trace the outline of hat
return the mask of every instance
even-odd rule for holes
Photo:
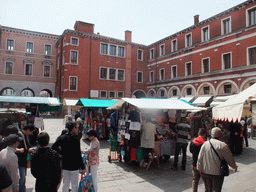
[[[8,136],[6,140],[8,146],[15,144],[17,142],[21,142],[23,140],[22,137],[21,137],[16,134],[12,134]]]
[[[79,116],[76,121],[77,122],[82,121],[82,120]]]

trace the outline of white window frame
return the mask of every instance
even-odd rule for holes
[[[154,57],[154,48],[150,49],[150,59],[153,59]]]
[[[171,78],[177,78],[178,77],[177,70],[178,72],[177,68],[177,65],[173,65],[171,68]],[[173,68],[176,67],[176,77],[173,76]]]
[[[33,76],[33,64],[31,63],[25,63],[24,66],[25,64],[24,71],[24,75],[27,76]],[[26,75],[26,65],[31,65],[32,67],[31,71],[31,75]]]
[[[52,46],[53,45],[49,44],[44,44],[44,55],[50,56],[51,54],[52,56]],[[46,46],[47,45],[51,46],[50,47],[50,54],[46,54],[46,48],[45,50]]]
[[[122,69],[115,68],[117,72],[116,75],[116,81],[125,81],[125,71],[126,70]],[[123,75],[123,80],[119,80],[118,77],[118,71],[121,70],[124,72]],[[112,68],[111,67],[111,69],[112,69]]]
[[[174,38],[171,42],[171,52],[174,52],[177,51],[178,47],[178,42],[177,38],[175,39]],[[174,51],[173,46],[174,48],[173,43],[175,41],[176,41],[176,47],[175,45],[176,50]]]
[[[9,51],[14,51],[15,49],[15,39],[11,39],[7,38],[6,41],[6,50]],[[13,49],[8,49],[8,43],[7,45],[8,40],[12,40],[13,42]]]
[[[51,66],[49,65],[43,65],[43,77],[49,78],[50,76],[51,78]],[[50,68],[49,72],[49,76],[47,76],[49,77],[45,76],[45,66],[49,66]]]
[[[117,98],[121,98],[124,97],[124,91],[123,93],[123,91],[119,91],[117,92]],[[119,97],[118,94],[121,93],[123,94],[123,96],[121,97]]]
[[[12,75],[13,73],[14,66],[14,62],[10,61],[6,61],[5,64],[4,70],[4,74],[8,75]],[[6,63],[12,63],[12,73],[10,74],[6,73]]]
[[[143,50],[141,49],[137,49],[137,60],[139,61],[143,61]],[[138,59],[139,51],[141,51],[141,59]]]
[[[189,47],[192,46],[192,32],[185,35],[185,47]],[[188,45],[187,39],[187,35],[188,37],[190,35],[191,40],[190,38],[191,42],[191,45]]]
[[[109,98],[110,99],[116,98],[116,91],[109,91]],[[114,93],[114,97],[112,97],[110,96],[111,94],[110,93],[113,92]]]
[[[252,66],[250,64],[249,53],[249,49],[254,48],[256,48],[256,45],[249,47],[247,47],[247,66]]]
[[[190,62],[186,62],[185,65],[185,76],[190,76],[193,74],[192,69],[192,61],[188,61]],[[191,73],[192,74],[188,75],[187,66],[188,63],[191,63]]]
[[[221,20],[221,34],[224,35],[226,35],[224,33],[225,29],[225,25],[224,24],[226,20],[229,20],[230,22],[229,29],[229,33],[226,34],[228,34],[232,32],[231,28],[232,30],[231,23],[231,16],[230,16],[228,17],[227,17]]]
[[[256,8],[256,5],[247,9],[246,10],[246,27],[250,26],[250,24],[249,17],[250,19],[249,13],[251,10]],[[256,24],[256,21],[255,22]]]
[[[165,80],[165,68],[161,68],[160,70],[159,68],[159,80]],[[163,69],[163,79],[161,76],[161,72]]]
[[[25,52],[28,53],[32,53],[30,54],[34,53],[34,42],[28,41],[26,43]],[[32,43],[32,52],[27,52],[27,45],[28,43]]]
[[[165,54],[165,44],[161,44],[159,47],[159,54],[160,56],[164,56]],[[163,50],[163,52],[161,51]],[[163,46],[163,49],[162,48]]]
[[[99,66],[99,79],[102,80],[119,81],[125,81],[125,69],[115,68],[105,67],[101,66],[100,68]],[[101,77],[101,70],[102,68],[106,68],[107,70],[107,75],[106,79],[102,78]],[[115,77],[115,79],[110,79],[109,76],[110,69],[112,69],[116,70]],[[124,71],[124,75],[123,80],[118,80],[118,71],[120,70]]]
[[[154,71],[149,71],[149,82],[154,82]],[[153,79],[151,79],[151,73],[153,73]]]
[[[71,36],[70,39],[70,44],[74,46],[79,46],[79,38]],[[72,40],[73,38],[78,40],[76,41],[78,42],[77,45],[72,43]]]
[[[137,71],[137,83],[143,83],[143,72],[141,71]],[[138,74],[141,73],[141,82],[138,81]]]
[[[100,90],[100,98],[107,98],[107,90]],[[106,97],[102,97],[101,94],[102,92],[106,92]]]
[[[69,91],[77,91],[78,83],[78,76],[69,76],[69,87]],[[76,79],[76,89],[75,90],[71,90],[70,87],[70,81],[71,83],[70,79],[73,77],[77,78]]]
[[[121,58],[125,58],[125,48],[126,47],[117,45],[117,55],[116,56]],[[119,48],[123,48],[124,50],[124,55],[123,56],[119,56]]]
[[[208,25],[206,26],[201,28],[201,42],[206,42],[210,40],[210,26]],[[207,28],[208,28],[208,39],[206,40],[204,40],[204,29]]]
[[[78,50],[70,50],[70,64],[73,65],[78,65],[79,51]],[[77,62],[75,64],[71,62],[71,53],[72,51],[75,52],[77,52]]]
[[[202,58],[201,63],[201,73],[206,73],[204,70],[204,65],[203,61],[207,59],[209,60],[209,73],[211,71],[210,68],[210,57],[205,57],[207,58]],[[207,73],[208,73],[208,72],[207,71]]]
[[[118,46],[113,44],[109,44],[109,55],[112,56],[117,56],[118,52]],[[115,55],[112,55],[111,52],[111,47],[115,47],[116,49]]]
[[[106,67],[99,67],[99,79],[103,80],[108,80],[109,79],[108,76],[108,69],[110,68]],[[102,68],[106,68],[107,70],[106,79],[105,78],[101,78],[101,70]]]
[[[222,59],[221,57],[222,61],[222,70],[227,70],[232,69],[232,52],[224,52],[226,53],[222,53]],[[225,69],[224,56],[225,55],[227,54],[230,54],[230,68],[229,69]]]
[[[109,47],[110,47],[108,43],[101,42],[100,45],[100,54],[103,55],[109,55]],[[102,44],[108,45],[107,46],[107,53],[102,53],[101,50]]]

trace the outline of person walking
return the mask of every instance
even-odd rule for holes
[[[15,155],[16,149],[19,145],[19,144],[22,140],[23,139],[16,134],[11,134],[6,138],[7,146],[7,147],[3,149],[0,153],[0,164],[1,164],[7,167],[6,168],[13,182],[13,184],[12,188],[14,192],[18,192],[19,190],[19,173],[18,162],[18,158],[16,154]]]
[[[85,172],[85,167],[82,160],[80,145],[80,141],[77,136],[78,132],[78,127],[76,126],[76,122],[69,122],[67,126],[68,129],[68,133],[61,136],[60,136],[52,146],[52,149],[56,151],[61,155],[62,155],[62,166],[63,182],[63,186],[62,190],[63,192],[67,192],[69,191],[70,183],[71,185],[72,191],[76,192],[77,190],[78,192],[79,169],[82,169],[82,174],[86,173]]]
[[[0,192],[13,192],[12,187],[13,183],[11,178],[5,166],[1,164],[0,165]]]
[[[201,147],[205,141],[205,140],[207,137],[206,130],[202,128],[198,130],[198,137],[196,137],[190,144],[190,148],[189,146],[190,151],[192,154],[193,161],[192,166],[193,179],[192,182],[192,188],[193,192],[197,192],[198,190],[198,184],[201,176],[200,175],[199,170],[198,172],[196,165],[197,167],[197,161],[198,157]],[[205,176],[202,176],[202,179],[205,181]],[[205,187],[205,189],[207,189],[206,185]],[[207,183],[206,182],[204,182],[205,184]]]
[[[31,155],[31,171],[32,175],[36,178],[35,191],[38,192],[57,192],[57,187],[59,184],[61,180],[61,176],[60,159],[59,154],[48,146],[50,138],[47,132],[41,132],[37,137],[38,143],[40,147]]]
[[[27,124],[22,130],[18,132],[18,135],[23,138],[16,150],[16,153],[18,157],[19,171],[20,176],[19,183],[19,192],[26,192],[26,185],[27,165],[27,159],[29,154],[33,153],[34,149],[32,148],[31,147],[28,137],[28,136],[32,134],[35,129],[34,125],[32,124]]]
[[[16,134],[18,133],[18,129],[12,125],[7,126],[4,130],[3,128],[2,134],[3,138],[0,142],[0,151],[5,148],[7,147],[7,143],[6,141],[7,137],[11,134]]]
[[[78,135],[79,141],[82,137],[83,131],[84,128],[82,119],[79,117],[76,119],[76,121],[78,128]]]
[[[97,138],[97,131],[95,130],[90,130],[88,133],[89,140],[91,141],[90,143],[90,147],[86,149],[85,149],[83,153],[88,154],[88,164],[89,170],[87,170],[87,173],[91,172],[92,180],[93,180],[93,184],[95,192],[97,192],[98,187],[97,182],[97,172],[99,165],[99,155],[100,143],[98,139]]]
[[[235,173],[237,170],[237,166],[230,150],[226,143],[225,143],[221,141],[220,140],[223,134],[220,128],[216,127],[215,127],[211,130],[211,134],[212,138],[208,141],[207,141],[203,144],[199,153],[197,165],[197,168],[201,175],[205,175],[205,180],[207,188],[207,191],[212,192],[212,191],[216,192],[220,192],[224,181],[224,177],[221,173],[220,168],[221,162],[219,158],[220,157],[223,161],[224,159],[233,169]],[[214,150],[215,149],[219,156],[219,157],[217,155]]]

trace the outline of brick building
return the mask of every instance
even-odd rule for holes
[[[55,45],[59,37],[60,36],[13,28],[0,25],[0,95],[32,96],[55,96],[56,68],[56,50]]]

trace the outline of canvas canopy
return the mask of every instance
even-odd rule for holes
[[[77,104],[78,100],[76,100],[64,99],[63,105],[70,106],[75,106]]]
[[[196,100],[192,102],[198,106],[205,106],[205,103],[212,97],[210,96],[201,96],[203,97],[198,97],[195,99]]]
[[[256,95],[256,84],[253,84],[253,85],[249,87],[235,96],[220,104],[212,109],[213,115],[213,119],[217,120],[221,120],[224,121],[228,120],[229,122],[238,120],[239,122],[241,118],[243,111],[243,105],[247,99],[248,100],[251,96],[252,97]]]
[[[116,100],[108,100],[92,99],[88,99],[83,98],[79,99],[77,103],[75,104],[79,106],[90,107],[108,107],[112,105],[118,101]]]
[[[163,109],[186,110],[206,110],[206,108],[199,107],[195,107],[179,99],[157,99],[153,98],[147,99],[126,98],[123,98],[115,104],[111,106],[108,108],[106,109],[113,109],[119,105],[121,106],[124,102],[126,102],[137,107],[141,109]]]

